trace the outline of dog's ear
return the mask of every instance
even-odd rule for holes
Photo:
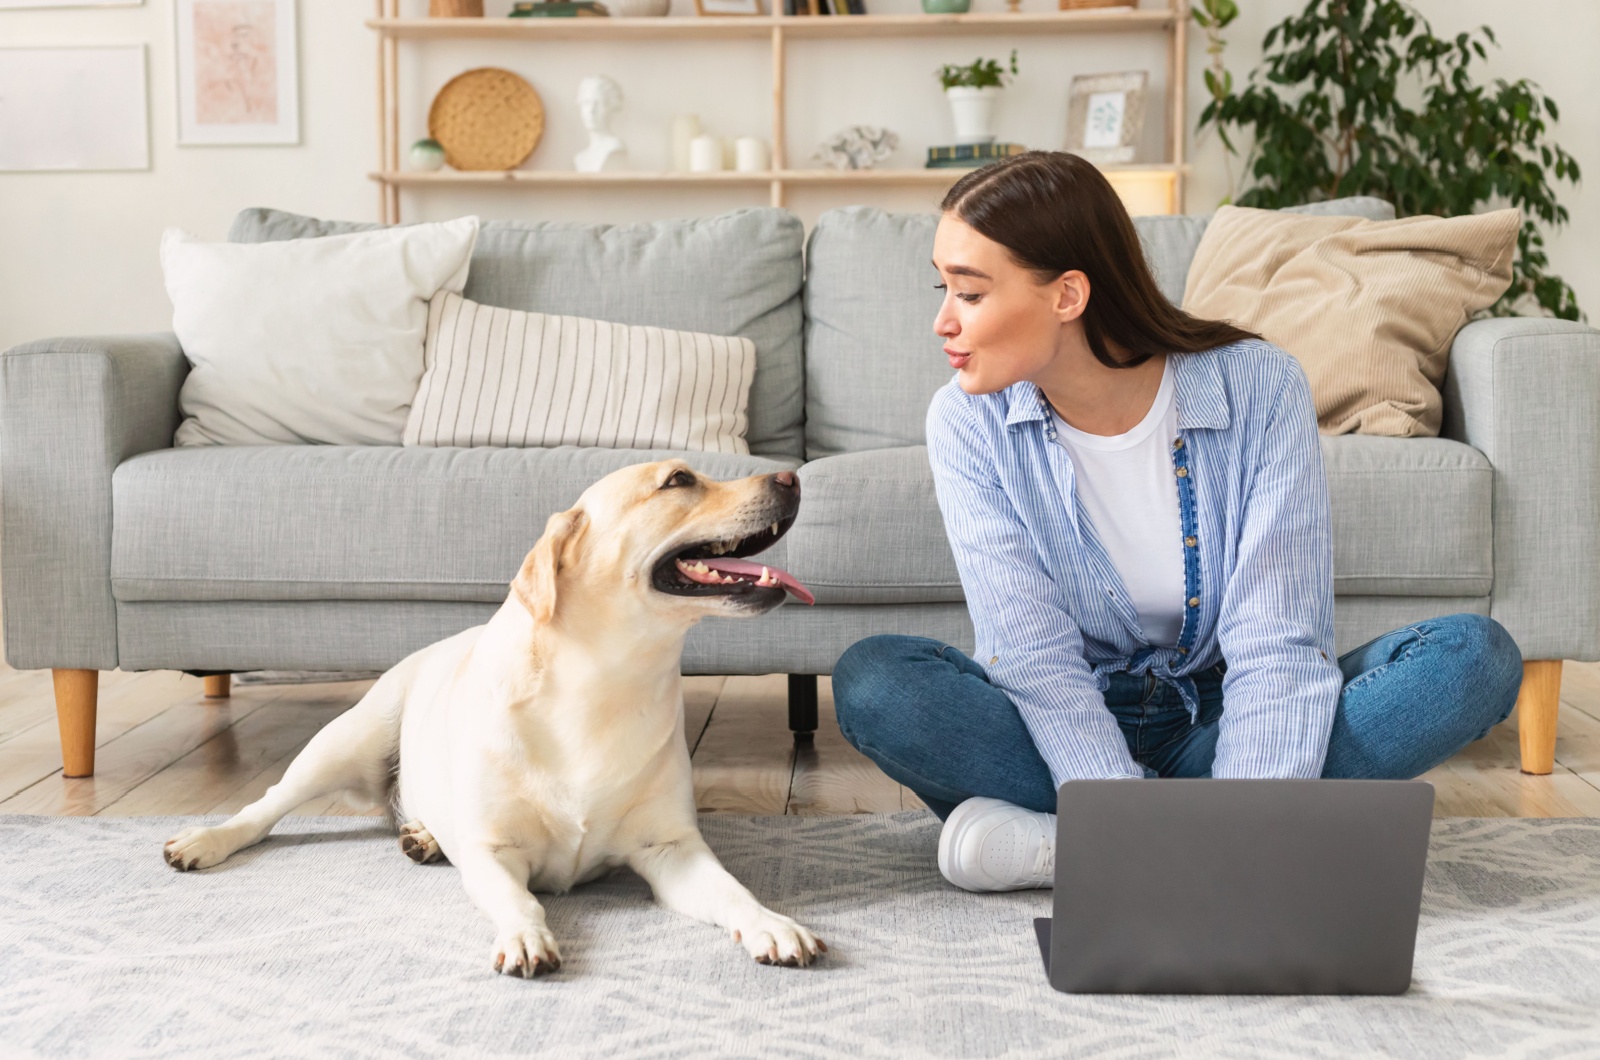
[[[548,623],[554,616],[558,599],[558,575],[571,561],[571,553],[586,524],[584,513],[578,508],[551,515],[547,522],[545,531],[525,560],[512,584],[513,592],[537,623]]]

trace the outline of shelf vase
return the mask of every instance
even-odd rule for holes
[[[950,104],[955,128],[954,142],[959,145],[989,143],[995,141],[994,122],[994,111],[1001,89],[992,85],[980,88],[959,86],[946,89],[945,93]]]
[[[970,7],[970,0],[920,0],[923,12],[929,14],[963,14],[968,12]]]

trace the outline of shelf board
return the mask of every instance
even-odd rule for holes
[[[399,186],[495,186],[518,185],[575,186],[592,185],[687,185],[768,184],[774,181],[792,185],[850,185],[889,184],[932,185],[951,184],[969,169],[934,169],[908,167],[861,170],[808,169],[755,172],[718,171],[709,173],[620,171],[593,173],[561,170],[459,171],[416,172],[412,171],[370,172],[369,177],[377,182]],[[1107,166],[1103,170],[1111,180],[1167,180],[1185,168],[1166,164]]]
[[[738,16],[623,18],[372,18],[365,23],[383,36],[401,39],[433,39],[458,38],[528,41],[542,40],[693,39],[765,38],[781,27],[787,37],[802,38],[1015,35],[1046,33],[1097,33],[1170,29],[1177,18],[1170,9],[1103,8],[1039,13],[973,13],[957,15],[910,14],[814,17],[778,16]]]

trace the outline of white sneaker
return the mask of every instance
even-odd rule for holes
[[[981,892],[1053,887],[1054,877],[1057,815],[1030,811],[995,798],[973,797],[959,804],[944,823],[939,840],[938,863],[942,875],[951,884],[970,891]]]

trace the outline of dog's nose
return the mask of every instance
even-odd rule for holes
[[[798,493],[800,488],[800,484],[797,475],[791,471],[782,471],[773,474],[771,477],[775,484],[782,488]]]

